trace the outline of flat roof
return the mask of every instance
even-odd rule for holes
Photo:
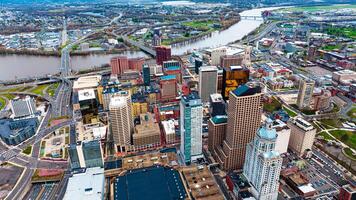
[[[78,91],[78,95],[79,101],[82,101],[92,99],[96,99],[95,93],[94,89],[86,89]]]
[[[162,80],[169,80],[176,79],[176,75],[166,75],[159,78]]]
[[[163,200],[172,200],[185,199],[187,195],[178,171],[172,168],[159,166],[154,166],[150,167],[133,170],[128,171],[125,175],[117,177],[114,183],[114,200],[139,200],[143,199],[148,200],[154,200],[158,199]]]
[[[64,200],[79,199],[91,200],[95,200],[102,199],[102,198],[104,194],[104,179],[105,181],[104,172],[104,168],[97,167],[95,168],[87,168],[85,172],[81,173],[75,174],[71,177],[69,179],[66,192],[64,196]]]
[[[306,193],[313,192],[317,191],[312,187],[312,184],[305,184],[307,185],[299,186],[298,189],[305,194]]]

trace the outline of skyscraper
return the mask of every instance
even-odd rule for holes
[[[217,67],[213,66],[203,66],[205,67],[201,67],[199,71],[199,96],[200,96],[202,101],[204,102],[208,102],[209,100],[210,95],[217,92],[217,85],[218,71]]]
[[[119,56],[111,59],[110,63],[111,69],[111,73],[115,75],[120,75],[124,73],[124,71],[129,69],[129,67],[128,58],[125,56]]]
[[[143,65],[143,74],[144,84],[145,86],[149,86],[150,84],[150,69],[148,65],[146,64],[147,65]]]
[[[229,66],[231,67],[227,67],[223,68],[223,72],[222,89],[221,93],[224,99],[227,100],[229,97],[229,93],[234,90],[240,85],[247,83],[249,79],[249,71],[246,67],[238,66]]]
[[[245,158],[245,154],[246,146],[253,138],[257,131],[260,126],[261,120],[261,114],[262,110],[261,101],[261,90],[260,86],[256,86],[252,84],[246,84],[240,86],[235,90],[230,92],[229,102],[228,107],[228,111],[227,130],[225,138],[221,146],[217,148],[218,154],[218,159],[221,165],[225,170],[242,169]]]
[[[215,149],[216,147],[221,145],[225,137],[225,135],[227,124],[227,116],[225,115],[216,115],[218,116],[211,117],[208,122],[208,132],[209,130],[208,139],[208,148],[211,153],[215,155]]]
[[[222,97],[221,94],[217,93],[210,95],[210,113],[211,117],[213,117],[219,115],[226,115],[226,107],[225,102]]]
[[[177,95],[177,83],[176,76],[174,75],[168,75],[160,77],[160,88],[161,100],[168,100],[175,99]]]
[[[92,141],[82,141],[75,143],[77,144],[72,144],[68,147],[68,151],[70,159],[71,167],[72,169],[81,168],[103,167],[103,154],[100,142],[99,140],[94,140]]]
[[[249,46],[245,48],[243,60],[242,62],[243,66],[247,67],[249,70],[251,67],[251,56],[252,48],[253,47]]]
[[[203,63],[203,61],[199,58],[195,58],[194,64],[195,68],[195,73],[198,74],[199,72],[200,67],[202,67]]]
[[[156,60],[157,64],[162,65],[164,61],[167,61],[171,59],[171,49],[170,47],[162,46],[158,46],[155,48],[156,52]]]
[[[242,64],[243,57],[240,55],[223,55],[225,56],[221,56],[220,61],[220,66],[224,68],[226,67],[237,66],[241,66]]]
[[[315,83],[313,80],[307,79],[301,79],[299,85],[299,89],[297,101],[297,105],[299,109],[310,109],[310,105],[312,98]]]
[[[211,52],[211,65],[216,66],[218,66],[220,64],[220,60],[221,56],[227,55],[226,54],[226,50],[227,52],[226,48],[215,48],[217,49],[213,49]]]
[[[114,141],[117,146],[117,150],[121,152],[125,152],[127,150],[125,146],[131,145],[131,136],[133,128],[132,116],[131,109],[131,99],[130,95],[127,95],[123,96],[113,96],[111,99],[109,107],[109,111],[111,127]]]
[[[202,154],[202,124],[203,116],[202,105],[201,100],[197,92],[193,92],[187,96],[182,96],[180,103],[180,123],[181,141],[181,145],[180,149],[182,157],[185,163],[188,164],[200,157]]]
[[[276,200],[278,195],[279,181],[279,177],[282,165],[282,159],[279,153],[275,151],[275,147],[277,136],[276,132],[271,126],[273,121],[268,120],[266,124],[259,129],[253,141],[248,144],[246,148],[246,158],[243,171],[244,174],[252,185],[252,193],[256,199],[261,200]]]
[[[307,149],[311,150],[313,143],[315,138],[316,130],[310,123],[301,118],[297,118],[293,119],[292,117],[287,123],[288,126],[291,130],[290,138],[289,143],[289,148],[299,155],[301,155],[300,156],[304,154]]]

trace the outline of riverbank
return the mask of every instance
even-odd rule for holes
[[[40,50],[20,49],[6,49],[2,48],[1,50],[0,48],[0,55],[20,55],[39,56],[47,56],[60,57],[62,52],[58,51],[48,51]],[[118,54],[130,51],[139,51],[138,49],[134,47],[129,47],[131,48],[114,49],[105,51],[106,50],[88,51],[82,51],[84,52],[76,51],[70,52],[71,57],[72,56],[88,56],[94,54],[103,55],[108,54]]]

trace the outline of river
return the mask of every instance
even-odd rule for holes
[[[46,56],[18,55],[0,55],[0,80],[13,80],[19,78],[26,78],[45,75],[48,74],[54,74],[58,72],[60,64],[60,57]],[[224,31],[211,33],[213,34],[209,37],[205,37],[204,39],[182,45],[176,45],[172,47],[172,54],[176,55],[180,55],[192,50],[222,46],[240,39],[254,30],[264,22],[261,20],[241,19],[241,21],[233,25]],[[96,66],[100,66],[109,63],[111,57],[119,55],[126,55],[129,57],[142,57],[147,56],[142,52],[125,52],[122,54],[105,54],[82,56],[71,56],[71,65],[74,70],[87,69]],[[262,10],[267,10],[278,9],[275,7],[273,8],[263,8],[247,10],[240,13],[241,16],[260,16]]]

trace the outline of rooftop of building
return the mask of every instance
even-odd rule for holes
[[[338,71],[332,73],[334,73],[338,75],[356,75],[356,72],[348,69],[344,69],[346,70],[342,70]]]
[[[103,89],[102,93],[105,94],[111,94],[119,92],[121,89],[118,88],[120,87],[114,86],[112,87],[108,87],[104,89]]]
[[[91,76],[87,76],[78,78],[75,82],[74,80],[73,89],[77,89],[92,88],[97,87],[101,81],[101,76],[99,75],[95,75]]]
[[[198,93],[199,92],[193,91],[187,95],[182,96],[182,100],[186,101],[187,102],[195,100],[200,100],[200,97]]]
[[[213,117],[212,116],[211,120],[214,124],[218,124],[227,123],[227,121],[228,117],[225,115],[218,115]]]
[[[215,103],[216,102],[224,102],[222,95],[219,93],[215,93],[210,95],[211,102]]]
[[[161,76],[160,79],[165,81],[168,80],[175,80],[176,79],[176,75],[164,75],[166,76]]]
[[[104,169],[102,168],[97,167],[95,168],[88,168],[82,173],[78,173],[69,178],[66,192],[64,196],[64,200],[75,199],[80,199],[93,200],[102,199],[104,191],[104,179],[105,181],[104,173]]]
[[[259,86],[254,86],[251,84],[243,84],[245,85],[240,85],[239,87],[232,91],[232,93],[236,95],[238,97],[254,95],[258,93],[261,93],[261,87]]]
[[[175,134],[175,120],[171,119],[172,120],[163,121],[161,122],[163,126],[164,130],[164,131],[166,135]]]
[[[224,196],[222,195],[220,190],[207,166],[189,166],[191,167],[186,167],[181,170],[184,178],[188,186],[191,190],[191,194],[194,199],[215,200],[223,200]]]
[[[280,158],[280,154],[278,152],[274,151],[268,151],[270,152],[266,152],[262,154],[263,156],[263,158],[268,159]]]
[[[92,99],[96,99],[96,97],[94,89],[82,89],[84,90],[79,90],[78,93],[79,102],[82,101]]]
[[[229,172],[228,175],[231,179],[235,186],[236,186],[240,189],[238,190],[243,190],[243,189],[251,187],[247,179],[243,174],[235,172]]]
[[[180,70],[180,66],[169,66],[164,69],[167,71],[171,71]]]
[[[275,129],[273,128],[272,127],[272,120],[268,118],[266,122],[263,126],[259,128],[258,133],[259,136],[264,139],[269,140],[275,140],[277,137],[277,133]]]
[[[140,199],[152,200],[161,199],[159,200],[184,199],[188,196],[187,195],[178,171],[172,168],[159,166],[150,167],[132,170],[128,171],[125,175],[117,177],[114,183],[114,200],[124,200],[128,199],[133,200],[142,200]]]
[[[28,127],[32,126],[37,127],[38,123],[38,119],[35,117],[30,117],[32,118],[27,118],[15,120],[11,119],[4,119],[0,120],[0,137],[6,138],[10,138],[15,137],[23,130],[27,127]]]
[[[219,69],[215,66],[203,66],[198,69],[203,72],[213,71],[217,71]]]
[[[126,97],[120,96],[115,96],[111,98],[110,101],[110,107],[121,107],[126,106],[127,102]]]
[[[177,158],[176,153],[176,152],[155,152],[151,153],[148,153],[126,157],[122,159],[122,168],[126,170],[136,169],[140,168],[149,167],[155,165],[169,166],[173,166],[176,165]]]
[[[301,192],[305,194],[308,193],[312,192],[316,192],[315,188],[312,187],[312,184],[306,184],[304,185],[298,187],[298,188]]]

